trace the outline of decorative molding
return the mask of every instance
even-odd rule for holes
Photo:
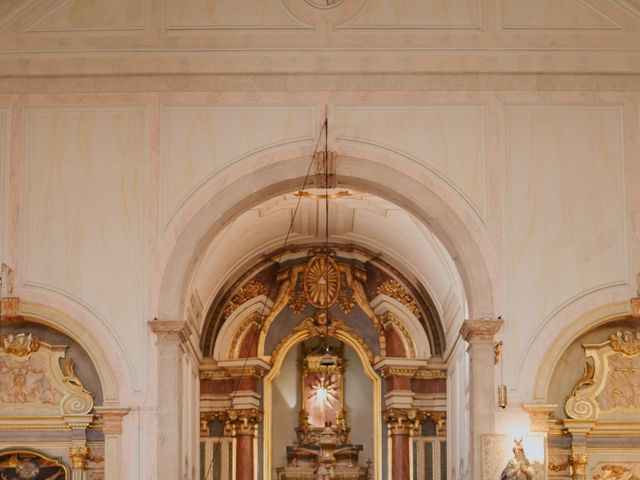
[[[20,306],[20,299],[17,297],[2,297],[0,301],[1,318],[11,318],[19,316]]]
[[[504,321],[499,319],[497,320],[465,320],[462,325],[460,330],[460,334],[465,341],[472,343],[476,340],[493,340],[494,335],[499,332],[503,325]]]
[[[584,374],[578,381],[567,398],[565,404],[565,411],[569,418],[581,420],[599,420],[601,416],[623,412],[636,413],[640,412],[640,404],[636,404],[640,391],[635,380],[640,373],[640,327],[634,330],[626,329],[620,329],[610,336],[608,341],[598,344],[584,344],[585,358],[593,360],[593,367],[587,360]]]
[[[391,435],[409,435],[418,429],[421,419],[418,410],[409,408],[405,409],[395,408],[384,410],[383,414],[383,418],[386,423]]]
[[[73,470],[86,470],[87,466],[87,461],[90,455],[89,448],[90,447],[84,446],[80,447],[69,447],[69,455],[72,462],[72,466]]]
[[[376,287],[376,293],[386,295],[400,302],[419,319],[422,317],[422,313],[415,299],[410,294],[407,289],[396,280],[394,279],[389,279]]]
[[[65,356],[66,346],[54,346],[41,341],[31,334],[19,333],[0,337],[0,363],[3,373],[0,377],[3,385],[0,389],[0,408],[5,409],[6,415],[11,415],[11,410],[20,410],[27,407],[39,411],[39,415],[30,414],[32,416],[47,417],[59,411],[62,416],[86,415],[93,409],[94,403],[93,394],[85,389],[81,380],[75,375],[73,360],[67,360],[63,372],[60,368],[60,362]]]
[[[99,406],[95,408],[97,419],[101,424],[100,426],[105,435],[122,435],[122,420],[130,411],[130,407],[122,407],[118,408],[112,407],[101,407]]]
[[[263,417],[262,412],[256,409],[231,409],[226,412],[225,423],[225,432],[230,436],[234,437],[238,435],[255,435],[257,432],[257,425],[261,422]]]
[[[241,305],[247,301],[261,295],[267,295],[267,290],[263,283],[253,280],[251,280],[240,288],[236,292],[227,303],[224,309],[223,316],[226,319]]]
[[[180,320],[173,321],[171,320],[150,320],[148,324],[152,332],[157,336],[159,344],[178,344],[186,342],[193,332],[192,328],[188,322]]]
[[[548,419],[556,409],[558,405],[554,404],[523,404],[522,407],[529,415],[530,423],[532,432],[548,432],[549,429],[548,424]]]

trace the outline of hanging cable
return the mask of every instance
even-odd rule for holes
[[[264,318],[268,300],[274,292],[274,285],[271,283],[264,301],[261,308],[257,327],[254,331],[241,368],[240,373],[235,383],[230,402],[232,406],[238,392],[242,378],[248,362],[251,351],[263,326]],[[325,120],[316,142],[315,147],[304,178],[300,192],[304,192],[309,181],[310,174],[313,164],[323,133],[325,134],[325,166],[327,161],[328,142],[327,138],[328,124],[328,120],[325,115]],[[284,254],[293,230],[294,222],[303,196],[301,193],[298,197],[280,253],[277,258],[276,263],[280,263]],[[209,464],[204,480],[208,480],[217,456],[220,451],[221,442],[224,435],[224,429],[218,434],[211,461]],[[325,232],[328,243],[328,225]],[[325,185],[327,176],[325,171]],[[328,213],[328,204],[326,210]]]

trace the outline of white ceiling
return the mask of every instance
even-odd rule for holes
[[[348,197],[329,200],[329,242],[356,244],[380,254],[385,261],[393,266],[409,279],[422,285],[430,294],[438,310],[447,338],[452,330],[457,329],[465,314],[465,304],[463,287],[451,257],[433,234],[410,214],[394,204],[371,194],[352,191]],[[218,292],[248,269],[263,256],[283,247],[290,225],[292,229],[286,246],[325,242],[325,200],[300,197],[293,193],[269,199],[240,215],[216,236],[199,263],[191,288],[196,290],[206,313]],[[330,195],[344,190],[329,190]]]

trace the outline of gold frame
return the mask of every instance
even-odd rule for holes
[[[26,454],[36,456],[40,458],[48,461],[54,463],[53,467],[61,467],[64,471],[65,475],[64,480],[71,480],[70,471],[66,464],[59,460],[54,458],[52,458],[41,452],[37,450],[25,449],[7,448],[9,449],[0,449],[0,457],[7,455],[13,455]]]
[[[264,421],[263,444],[263,473],[268,479],[272,468],[272,453],[271,442],[273,426],[272,404],[273,402],[272,383],[279,374],[285,358],[291,349],[311,336],[310,331],[305,330],[296,332],[287,339],[285,344],[280,348],[276,358],[272,358],[273,366],[264,379]],[[374,440],[374,459],[375,471],[374,480],[382,480],[382,413],[381,378],[375,371],[369,360],[366,349],[347,332],[337,329],[333,337],[347,344],[354,349],[368,378],[373,382]]]

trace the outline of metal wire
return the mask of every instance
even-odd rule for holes
[[[262,305],[259,317],[258,327],[254,331],[245,357],[231,397],[231,406],[235,399],[253,346],[263,325],[267,299],[271,298],[274,288],[273,282],[269,287],[268,292]],[[328,121],[326,117],[317,140],[300,192],[304,192],[309,180],[310,174],[315,156],[324,132],[325,135],[325,182],[327,178],[328,162],[327,152],[328,148],[328,141],[327,137],[328,129]],[[298,199],[279,255],[275,263],[280,263],[293,230],[294,223],[303,195],[298,195]],[[209,465],[204,479],[208,480],[216,458],[220,451],[221,441],[224,434],[224,428],[219,434],[213,452],[211,461]],[[328,242],[328,221],[325,233],[326,233]],[[328,202],[326,210],[328,211]]]

